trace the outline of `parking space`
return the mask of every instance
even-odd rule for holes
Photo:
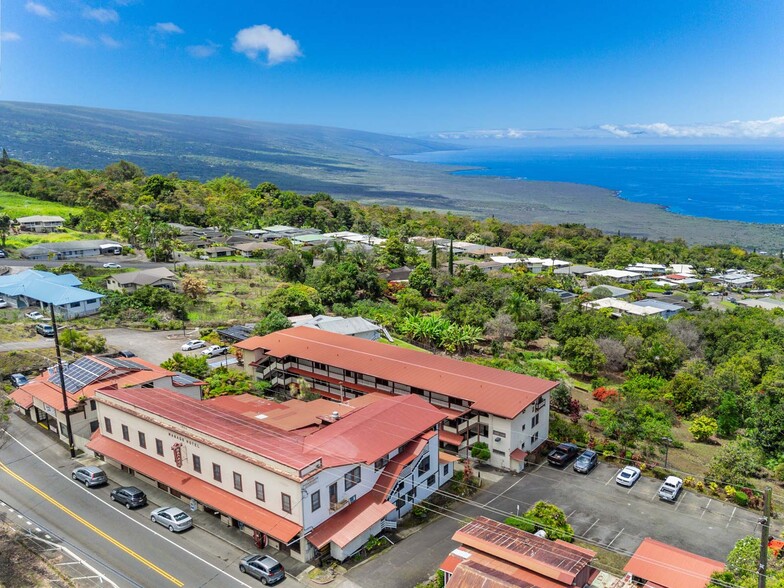
[[[187,340],[198,336],[198,331],[188,330],[184,333],[180,331],[140,331],[123,328],[103,329],[90,332],[94,335],[98,334],[105,337],[108,345],[118,350],[130,350],[138,356],[157,365],[168,359],[176,352],[181,352],[181,346]],[[200,349],[195,351],[182,352],[187,355],[199,353]]]
[[[577,474],[568,466],[562,470],[545,464],[527,469],[520,483],[513,486],[501,496],[494,497],[492,506],[511,514],[525,511],[538,499],[554,503],[564,510],[577,535],[598,545],[628,554],[634,551],[643,539],[649,536],[708,557],[723,561],[738,539],[758,531],[758,514],[712,498],[684,490],[673,504],[658,499],[658,489],[662,481],[643,476],[629,489],[615,483],[615,477],[619,469],[610,464],[601,464],[588,475]]]

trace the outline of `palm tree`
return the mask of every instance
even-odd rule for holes
[[[5,248],[6,244],[6,240],[11,228],[12,219],[6,214],[2,214],[0,217],[0,242],[2,243],[2,247]]]

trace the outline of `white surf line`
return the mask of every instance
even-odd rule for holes
[[[737,509],[737,507],[738,506],[734,507],[730,517],[725,527],[725,529],[728,528]]]
[[[613,539],[607,546],[608,547],[612,546],[612,545],[617,538],[622,534],[625,529],[626,528],[622,528],[621,531],[619,531]]]
[[[707,504],[703,507],[703,511],[699,518],[703,519],[702,518],[707,510],[708,512],[711,502],[712,502],[712,498],[710,499],[709,499]]]
[[[236,578],[224,570],[209,562],[177,543],[153,529],[143,524],[140,520],[132,517],[124,511],[117,508],[102,498],[86,489],[49,463],[5,430],[4,434],[10,438],[27,451],[31,456],[36,458],[47,467],[75,485],[88,495],[110,507],[117,513],[149,532],[153,533],[163,540],[211,568],[217,572],[229,578],[238,584],[247,588],[252,588],[250,585]]]

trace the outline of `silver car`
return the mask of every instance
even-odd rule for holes
[[[261,581],[262,584],[271,584],[285,579],[285,571],[283,566],[275,559],[267,555],[249,555],[242,558],[239,564],[239,568],[242,573],[246,573]]]
[[[151,521],[165,526],[169,531],[176,532],[187,530],[193,526],[193,522],[191,517],[180,509],[175,507],[161,507],[154,509],[151,513]]]
[[[75,481],[83,483],[87,487],[92,487],[101,485],[107,483],[108,479],[106,473],[100,468],[93,466],[83,466],[77,468],[72,471],[72,477]]]

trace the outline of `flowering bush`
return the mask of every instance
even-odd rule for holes
[[[736,492],[734,487],[730,485],[726,485],[724,488],[725,495],[727,499],[734,499]]]
[[[618,397],[618,392],[614,389],[601,386],[593,391],[592,395],[594,399],[600,402],[605,402],[609,400],[614,399]]]

